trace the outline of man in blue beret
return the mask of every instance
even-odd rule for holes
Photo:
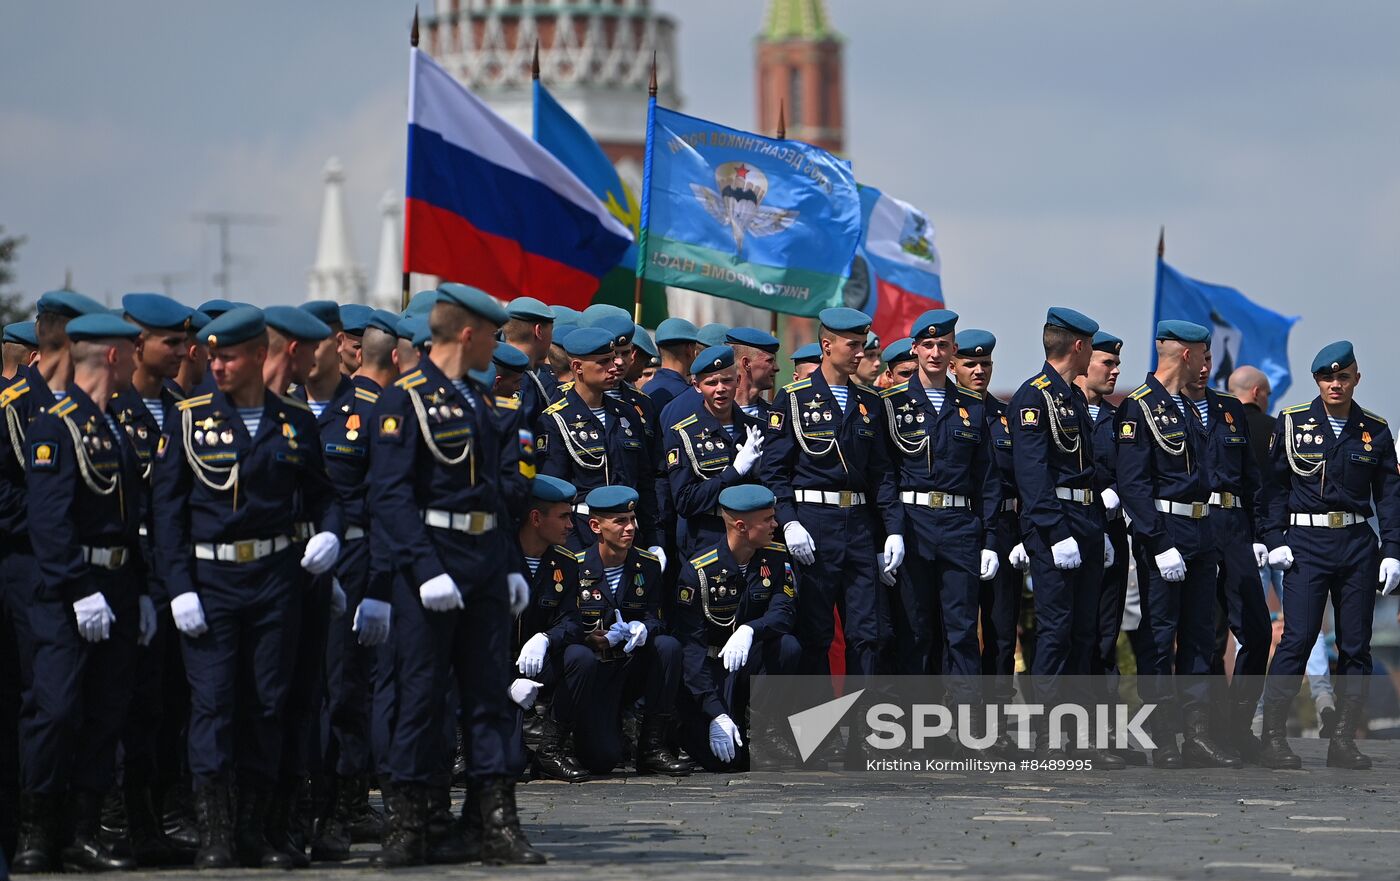
[[[822,348],[820,343],[814,342],[800,347],[793,352],[792,359],[794,366],[793,371],[794,381],[801,381],[811,376],[816,370],[822,359]]]
[[[411,297],[405,311],[410,315],[421,315],[426,317],[432,310],[433,306],[437,303],[440,295],[440,289],[430,289],[416,292]]]
[[[616,386],[606,393],[630,407],[636,412],[637,420],[644,430],[648,459],[655,462],[658,454],[660,414],[651,398],[633,384],[646,364],[634,343],[637,327],[630,317],[615,307],[609,307],[612,311],[602,313],[595,321],[594,326],[607,330],[613,335],[614,352],[619,364],[618,370],[619,376]]]
[[[1284,571],[1283,592],[1284,632],[1269,668],[1265,692],[1262,765],[1273,768],[1299,768],[1302,762],[1287,745],[1286,721],[1330,594],[1333,603],[1338,660],[1334,678],[1339,715],[1328,745],[1327,766],[1369,770],[1372,760],[1356,748],[1355,732],[1363,727],[1367,680],[1372,671],[1371,638],[1376,592],[1390,596],[1400,585],[1400,482],[1393,435],[1385,419],[1355,403],[1354,394],[1361,375],[1352,343],[1342,340],[1322,348],[1310,366],[1320,394],[1312,402],[1283,409],[1271,442],[1272,460],[1262,528],[1270,567]],[[1380,541],[1366,520],[1375,513]]]
[[[329,571],[337,559],[344,530],[343,513],[324,476],[324,457],[314,417],[303,402],[277,394],[264,380],[269,336],[263,310],[241,306],[210,322],[200,334],[211,353],[212,390],[179,401],[164,422],[153,471],[153,547],[176,628],[180,633],[191,697],[188,749],[202,836],[196,866],[217,868],[235,865],[289,867],[292,858],[268,842],[265,829],[282,757],[282,716],[290,686],[288,646],[302,607],[305,577]],[[233,734],[235,707],[255,708]],[[231,791],[237,771],[237,817],[231,816]],[[319,325],[309,314],[290,310]]]
[[[402,316],[396,324],[397,343],[395,357],[396,366],[401,375],[417,369],[423,352],[417,343],[421,336],[428,334],[427,319],[420,315]]]
[[[391,585],[396,651],[395,687],[398,707],[388,760],[391,829],[382,850],[371,859],[376,868],[420,865],[428,859],[427,815],[440,786],[438,770],[451,760],[441,736],[444,710],[440,686],[454,672],[462,714],[469,727],[468,796],[463,808],[464,854],[490,864],[544,862],[520,831],[508,751],[512,733],[508,647],[511,617],[528,606],[530,585],[513,561],[501,475],[518,470],[513,445],[503,444],[493,418],[494,396],[467,374],[490,366],[497,331],[507,320],[506,310],[485,293],[467,285],[443,283],[429,315],[433,346],[417,367],[381,393],[372,421],[368,505],[387,542],[371,549],[372,564],[400,572]]]
[[[15,378],[20,367],[29,367],[36,358],[38,345],[35,333],[35,321],[14,322],[5,326],[0,351],[0,362],[3,366],[3,373],[0,382],[0,391]]]
[[[950,676],[949,698],[973,706],[980,700],[981,654],[978,633],[980,583],[996,578],[1000,560],[995,548],[995,531],[1002,498],[981,393],[954,383],[947,375],[954,352],[957,314],[944,308],[925,312],[914,321],[910,333],[919,370],[908,381],[880,392],[881,412],[898,481],[908,540],[904,565],[899,572],[881,572],[884,583],[896,587],[902,613],[894,618],[899,672],[910,675],[931,673],[939,651],[946,656],[944,673]]]
[[[182,360],[180,369],[173,383],[172,391],[182,398],[193,394],[208,391],[213,388],[212,381],[208,376],[208,349],[201,340],[199,334],[212,319],[199,310],[191,310],[190,327],[186,343],[186,357]]]
[[[360,351],[364,331],[376,310],[365,304],[353,303],[338,306],[339,328],[332,322],[326,322],[343,334],[339,348],[341,363],[341,371],[348,376],[354,375],[360,365]]]
[[[640,493],[638,525],[640,543],[665,562],[665,555],[660,546],[656,511],[655,466],[639,411],[608,393],[619,387],[621,366],[613,334],[599,326],[574,330],[564,342],[575,379],[561,399],[544,410],[537,432],[537,452],[540,471],[577,485],[581,495],[576,501],[575,530],[568,543],[572,547],[584,548],[594,541],[583,496],[596,487],[608,484],[630,486]]]
[[[137,642],[148,643],[155,630],[155,614],[142,577],[145,564],[138,559],[137,526],[145,492],[136,453],[107,410],[113,392],[130,381],[137,327],[109,314],[93,312],[67,322],[73,376],[58,399],[39,412],[26,433],[29,534],[40,577],[28,611],[33,640],[33,685],[21,724],[20,839],[11,865],[17,873],[57,870],[104,871],[135,868],[133,859],[116,856],[99,836],[101,805],[114,779],[117,746],[130,697]]]
[[[882,347],[879,337],[872,331],[868,331],[866,336],[864,355],[858,367],[855,379],[859,384],[873,388],[882,370],[881,357]]]
[[[671,400],[691,387],[688,373],[689,367],[703,347],[698,340],[698,331],[694,324],[684,319],[672,317],[664,320],[657,326],[656,341],[661,357],[661,366],[648,385],[648,393],[657,409],[664,417],[665,407]]]
[[[1104,520],[1093,457],[1093,426],[1082,391],[1073,382],[1087,371],[1092,355],[1092,336],[1099,330],[1097,323],[1073,309],[1049,308],[1041,337],[1046,359],[1040,372],[1023,383],[1009,402],[1007,417],[1011,431],[1013,470],[1019,496],[1023,540],[1035,589],[1036,641],[1032,673],[1038,679],[1039,697],[1047,706],[1067,698],[1059,677],[1086,675],[1097,636],[1098,607],[1104,560]],[[1052,744],[1044,717],[1037,721],[1037,753],[1047,757],[1059,744]],[[1077,695],[1089,703],[1097,695]]]
[[[701,326],[698,330],[696,335],[698,343],[704,347],[723,344],[730,329],[727,325],[715,322]]]
[[[532,430],[544,408],[554,399],[556,386],[548,367],[548,354],[554,337],[555,321],[553,310],[539,300],[527,296],[514,299],[507,306],[508,319],[502,330],[504,342],[520,351],[527,358],[527,365],[520,389],[520,395],[526,423]]]
[[[895,341],[886,346],[879,355],[885,366],[875,382],[876,389],[884,389],[908,381],[919,368],[912,349],[912,338],[906,337]]]
[[[822,365],[807,379],[788,384],[777,394],[768,418],[759,470],[759,481],[773,491],[787,546],[800,567],[802,595],[798,604],[797,633],[803,648],[803,672],[817,675],[829,670],[827,656],[834,634],[833,607],[840,606],[848,657],[853,660],[853,673],[873,675],[888,625],[888,603],[878,577],[898,569],[903,557],[903,519],[894,472],[888,457],[880,398],[851,380],[863,355],[870,318],[851,308],[830,308],[819,313]],[[886,537],[882,554],[875,541],[882,524]]]
[[[296,307],[284,306],[271,306],[263,311],[270,348],[264,366],[264,378],[268,388],[281,395],[288,394],[292,386],[304,384],[316,363],[316,350],[322,341],[336,338],[333,329],[309,312]]]
[[[667,744],[681,677],[681,648],[660,618],[663,589],[662,560],[635,546],[641,530],[639,493],[629,486],[605,485],[591,490],[585,498],[593,544],[577,555],[579,607],[585,642],[565,648],[563,664],[565,700],[574,708],[589,708],[577,718],[576,746],[580,763],[592,773],[609,774],[625,757],[621,726],[621,710],[641,697],[645,698],[637,751],[637,773],[686,776],[690,765],[679,760]]]
[[[221,316],[225,313],[239,307],[239,304],[220,298],[213,298],[202,303],[197,309],[206,315],[212,320]]]
[[[726,344],[733,348],[739,377],[734,397],[736,403],[747,415],[762,422],[766,420],[770,405],[765,395],[773,390],[778,369],[777,354],[781,342],[769,333],[749,327],[737,327],[730,330],[726,336]]]
[[[1210,335],[1209,329],[1184,320],[1159,321],[1156,334],[1157,368],[1124,402],[1117,416],[1117,492],[1131,522],[1146,636],[1139,640],[1141,681],[1145,699],[1157,701],[1159,709],[1152,715],[1153,762],[1156,767],[1240,767],[1240,757],[1216,744],[1209,730],[1209,688],[1207,680],[1214,639],[1215,580],[1220,554],[1206,518],[1212,513],[1207,418],[1185,395],[1188,386],[1197,381],[1205,367]],[[1185,728],[1182,751],[1177,749],[1174,713],[1179,695]]]
[[[516,537],[531,580],[530,606],[517,619],[512,648],[519,676],[511,685],[511,697],[526,712],[540,695],[553,696],[542,718],[542,732],[534,754],[534,768],[543,776],[567,782],[583,782],[591,777],[573,755],[572,739],[579,710],[570,703],[568,690],[557,687],[563,672],[564,652],[570,646],[582,644],[583,635],[579,605],[579,571],[577,554],[562,545],[573,526],[573,501],[578,490],[571,483],[540,474],[531,483],[528,507]],[[513,767],[523,774],[526,765],[522,713],[517,712],[517,734],[513,742]]]

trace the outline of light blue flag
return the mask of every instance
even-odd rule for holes
[[[1280,400],[1292,384],[1288,360],[1288,335],[1298,316],[1285,316],[1254,303],[1234,288],[1195,280],[1182,274],[1158,258],[1154,322],[1166,319],[1185,319],[1212,329],[1211,351],[1213,356],[1211,387],[1226,389],[1229,374],[1239,366],[1255,366],[1269,378],[1274,400]]]
[[[649,109],[639,266],[646,279],[718,296],[785,313],[812,316],[829,306],[840,305],[842,284],[861,235],[861,203],[850,164],[812,146],[800,142],[767,138],[665,109],[653,101]]]

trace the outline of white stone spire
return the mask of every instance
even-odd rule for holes
[[[402,251],[402,234],[399,220],[403,209],[402,198],[396,190],[388,190],[380,201],[381,227],[377,264],[374,285],[371,292],[371,305],[396,312],[400,309],[403,264]]]
[[[332,157],[327,161],[324,171],[325,190],[316,261],[309,273],[308,299],[332,299],[342,303],[364,303],[366,294],[366,282],[364,270],[356,262],[345,208],[343,190],[344,170],[338,157]]]

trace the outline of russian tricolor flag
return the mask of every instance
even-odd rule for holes
[[[471,285],[507,301],[523,294],[582,309],[588,305],[603,275],[616,266],[634,237],[572,172],[524,133],[514,128],[418,48],[412,50],[409,100],[404,269]]]
[[[863,310],[873,317],[872,329],[884,345],[908,335],[913,323],[924,311],[945,306],[941,284],[941,260],[934,242],[935,228],[922,211],[873,187],[862,185],[860,191],[863,214],[863,232],[858,257],[864,257],[869,297]]]

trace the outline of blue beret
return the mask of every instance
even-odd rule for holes
[[[885,347],[882,353],[882,360],[889,365],[915,359],[912,349],[912,338],[904,337],[891,343]]]
[[[122,310],[130,319],[146,327],[163,330],[186,330],[190,325],[191,309],[164,295],[153,293],[132,293],[122,296]]]
[[[638,492],[630,487],[618,485],[609,485],[594,489],[587,494],[585,501],[589,508],[591,514],[624,513],[634,511],[639,500]]]
[[[421,350],[428,346],[432,338],[431,328],[427,316],[413,316],[411,344],[413,347]]]
[[[496,363],[492,362],[485,368],[481,370],[468,370],[468,377],[488,390],[493,389],[498,373]]]
[[[580,327],[575,321],[566,321],[556,320],[553,329],[552,341],[551,345],[557,345],[563,348],[563,340],[571,333]]]
[[[682,318],[672,317],[664,320],[658,325],[655,338],[658,346],[663,346],[682,343],[690,343],[699,342],[698,331],[694,323]]]
[[[864,334],[869,330],[872,320],[869,316],[858,310],[847,307],[834,307],[821,310],[818,317],[821,325],[833,331],[839,332]]]
[[[292,339],[309,342],[319,342],[329,337],[333,331],[329,326],[304,309],[283,305],[267,307],[263,312],[265,323],[269,327]]]
[[[723,489],[718,497],[719,507],[738,513],[745,513],[775,507],[776,501],[774,493],[762,485],[752,484],[740,484]]]
[[[299,308],[309,313],[328,326],[342,323],[341,308],[334,300],[312,300],[301,304]]]
[[[1329,344],[1319,351],[1312,363],[1310,371],[1314,374],[1326,374],[1347,368],[1355,364],[1355,358],[1353,344],[1349,341],[1344,340]]]
[[[878,336],[872,331],[868,331],[864,348],[867,351],[876,350],[880,350],[880,341]]]
[[[553,323],[556,319],[554,311],[540,300],[530,297],[519,297],[507,303],[506,310],[509,318],[537,323]]]
[[[365,329],[375,328],[391,335],[397,335],[397,325],[400,319],[396,313],[381,309],[373,309],[366,320]]]
[[[719,323],[711,323],[699,328],[696,334],[696,341],[705,346],[720,345],[724,343],[729,331],[729,327]]]
[[[608,313],[599,317],[591,326],[606,330],[611,334],[615,345],[620,346],[626,345],[632,342],[637,326],[629,316]]]
[[[631,320],[631,313],[620,307],[605,303],[596,303],[587,307],[580,315],[577,323],[582,327],[602,326],[603,320],[608,317]]]
[[[1181,320],[1164,320],[1157,323],[1155,339],[1159,341],[1166,340],[1173,340],[1189,344],[1209,342],[1211,334],[1207,328],[1192,322]]]
[[[36,305],[36,314],[57,314],[71,318],[106,311],[106,307],[93,299],[77,292],[65,289],[47,292],[40,297]]]
[[[485,292],[472,286],[448,282],[440,285],[438,289],[439,302],[448,302],[462,307],[485,319],[497,327],[504,325],[508,319],[507,311]]]
[[[647,331],[639,326],[636,331],[633,341],[636,346],[653,359],[659,358],[659,352],[656,345]]]
[[[422,314],[426,315],[439,300],[439,294],[437,290],[423,290],[417,292],[411,297],[405,310],[408,314],[415,315]]]
[[[795,364],[800,363],[818,363],[822,358],[822,351],[819,343],[814,342],[805,345],[797,349],[792,355],[792,359]]]
[[[948,335],[955,332],[957,322],[959,318],[958,314],[948,309],[933,309],[923,313],[911,324],[910,335],[914,341]]]
[[[731,345],[741,345],[776,354],[780,346],[780,341],[767,332],[750,327],[736,327],[730,329],[725,338],[725,342]]]
[[[492,360],[498,367],[517,372],[523,372],[529,368],[529,359],[523,352],[508,343],[498,342],[495,347]]]
[[[428,328],[426,316],[418,315],[405,315],[397,320],[395,324],[395,333],[398,338],[412,342],[419,330]]]
[[[362,335],[375,311],[372,307],[364,304],[352,303],[338,307],[339,320],[345,332],[354,335]]]
[[[1123,343],[1121,339],[1113,335],[1103,331],[1099,331],[1093,335],[1092,342],[1093,349],[1115,355],[1120,355]]]
[[[197,332],[201,330],[212,321],[212,317],[202,311],[197,310],[191,310],[190,317],[190,330]]]
[[[263,310],[250,306],[232,308],[211,320],[198,335],[199,341],[211,347],[234,345],[248,341],[265,332],[267,325]]]
[[[578,326],[582,313],[578,310],[565,306],[560,305],[551,307],[556,324],[561,321],[566,321]]]
[[[37,342],[35,326],[35,321],[29,320],[9,324],[4,327],[3,336],[3,341],[7,343],[17,343],[32,347],[37,347]]]
[[[1090,337],[1100,329],[1098,323],[1079,312],[1065,307],[1052,307],[1047,311],[1046,325],[1067,329],[1076,334]]]
[[[956,334],[955,339],[956,354],[964,356],[970,356],[989,355],[994,351],[997,340],[991,332],[984,330],[970,328]]]
[[[218,318],[221,315],[241,305],[218,297],[207,301],[199,306],[197,311],[202,312],[212,319]]]
[[[73,342],[114,338],[133,339],[140,335],[141,330],[138,326],[110,313],[101,312],[81,315],[72,319],[66,327],[67,335]]]
[[[587,357],[606,354],[614,350],[614,339],[610,332],[602,328],[593,327],[591,328],[578,328],[569,333],[563,343],[565,351],[571,356],[580,357]]]
[[[728,346],[721,345],[708,347],[700,352],[696,359],[691,364],[690,373],[697,377],[706,373],[725,369],[734,365],[734,350]]]
[[[577,494],[577,489],[573,484],[559,478],[543,474],[537,474],[531,481],[530,488],[532,497],[548,503],[572,502]]]

